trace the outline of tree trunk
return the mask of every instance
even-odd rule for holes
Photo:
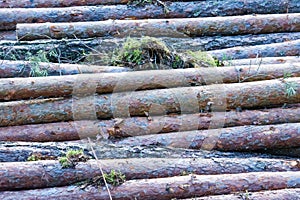
[[[38,142],[61,141],[66,141],[77,140],[88,137],[98,137],[102,136],[105,140],[110,136],[118,138],[123,137],[145,135],[174,132],[221,128],[228,127],[250,125],[262,125],[286,123],[295,123],[300,122],[300,106],[295,106],[297,107],[284,109],[282,108],[278,108],[263,110],[251,110],[240,112],[232,111],[224,113],[220,112],[195,114],[189,114],[166,116],[158,116],[154,117],[150,120],[146,117],[135,117],[122,119],[122,123],[118,124],[117,120],[84,121],[38,124],[18,126],[0,127],[0,141],[27,141]],[[224,122],[219,124],[214,124],[218,121]]]
[[[300,55],[300,40],[295,40],[293,41],[280,43],[268,44],[264,45],[236,47],[225,49],[210,51],[206,52],[212,55],[218,59],[222,60],[243,59],[249,58],[266,57],[298,56]]]
[[[264,0],[258,0],[249,2],[229,0],[218,2],[212,0],[210,1],[175,2],[167,2],[159,4],[145,4],[141,6],[120,5],[110,6],[80,6],[75,8],[71,7],[57,8],[53,8],[49,9],[48,7],[36,9],[37,8],[26,8],[0,9],[0,21],[2,21],[0,28],[0,30],[14,30],[17,23],[31,23],[54,22],[70,22],[93,21],[98,21],[112,19],[142,19],[165,18],[179,18],[202,17],[208,17],[238,15],[252,14],[255,13],[260,14],[275,13],[300,12],[300,8],[299,3],[295,0],[288,3],[285,0],[275,1],[265,4]],[[56,1],[56,3],[60,3],[61,1]],[[83,4],[87,4],[84,0]]]
[[[300,184],[300,172],[255,172],[253,173],[230,174],[218,175],[194,175],[165,178],[151,179],[145,179],[125,182],[121,185],[111,189],[111,195],[112,199],[126,200],[133,199],[141,199],[145,200],[152,199],[168,200],[174,198],[189,198],[197,196],[216,195],[248,191],[249,192],[254,192],[264,190],[274,190],[290,188],[298,188]],[[20,199],[20,197],[24,198],[53,199],[109,199],[109,197],[105,187],[95,188],[90,188],[83,190],[75,186],[71,186],[67,187],[59,187],[48,189],[42,189],[8,192],[0,192],[0,199]]]
[[[186,200],[244,200],[250,199],[257,200],[271,200],[269,199],[276,200],[282,200],[284,199],[295,200],[299,199],[300,193],[300,189],[296,188],[297,189],[288,189],[274,190],[259,192],[250,192],[243,191],[236,194],[222,195],[218,195],[212,196],[202,197],[195,199],[183,199]]]
[[[80,40],[76,39],[60,40],[46,40],[40,41],[40,40],[28,42],[24,41],[0,41],[0,59],[11,60],[25,60],[27,54],[36,55],[39,50],[42,50],[47,53],[47,57],[51,62],[76,63],[84,61],[90,64],[107,65],[111,56],[110,53],[122,46],[126,38],[91,38],[89,39],[84,39]],[[198,51],[200,50],[205,51],[228,48],[239,46],[246,46],[276,43],[300,39],[300,32],[290,32],[288,33],[276,33],[253,35],[224,36],[222,37],[218,36],[191,38],[180,38],[164,37],[159,39],[165,43],[174,50],[178,52],[194,51]],[[50,51],[57,52],[58,56],[49,55]]]
[[[207,68],[195,68],[185,69],[150,71],[143,71],[119,73],[110,73],[69,76],[64,76],[23,78],[0,79],[0,100],[17,100],[41,97],[54,97],[71,96],[75,88],[81,85],[89,85],[92,81],[95,86],[95,90],[98,94],[129,91],[167,88],[186,87],[202,85],[207,85],[219,83],[232,83],[254,81],[273,79],[284,77],[287,71],[293,77],[300,76],[300,63],[295,63],[291,64],[269,65],[229,67]],[[126,69],[115,67],[99,67],[99,70],[114,71],[118,72]],[[89,71],[97,67],[93,67],[77,65],[78,69],[85,68]],[[70,70],[67,66],[76,66],[72,65],[60,65]],[[4,64],[2,68],[7,69]],[[5,72],[2,74],[5,76]]]
[[[0,184],[0,191],[11,190],[30,189],[51,187],[66,186],[89,179],[91,179],[97,176],[101,176],[101,172],[99,166],[103,169],[104,173],[108,173],[112,170],[120,172],[126,176],[126,180],[159,178],[177,176],[189,173],[201,175],[220,174],[231,173],[229,174],[254,172],[281,171],[294,171],[299,170],[300,164],[295,160],[278,160],[253,158],[241,159],[228,158],[200,159],[194,158],[182,159],[154,158],[139,158],[135,159],[119,159],[103,160],[99,161],[91,160],[85,163],[78,163],[75,168],[62,169],[58,161],[44,161],[17,163],[0,163],[0,173],[1,177]]]
[[[251,67],[256,65],[258,66],[272,64],[276,65],[277,64],[290,64],[297,63],[300,61],[300,57],[298,56],[287,56],[283,57],[262,57],[254,58],[242,59],[230,60],[226,60],[222,62],[225,66],[239,66],[244,65],[251,66]]]
[[[282,80],[272,80],[242,83],[224,84],[218,84],[205,86],[177,88],[154,90],[95,95],[96,84],[80,85],[74,87],[72,98],[58,98],[20,101],[0,102],[0,126],[8,126],[30,124],[56,122],[74,120],[90,120],[127,117],[132,116],[151,116],[168,114],[173,113],[197,113],[204,110],[223,111],[237,108],[242,109],[281,105],[286,104],[299,103],[300,95],[300,78],[291,78]],[[292,88],[295,93],[290,96],[287,95],[287,90]]]
[[[0,31],[0,40],[11,40],[15,41],[17,39],[16,36],[16,32],[14,31]],[[0,3],[1,5],[1,1]]]
[[[131,137],[116,141],[117,144],[124,145],[157,145],[174,147],[179,148],[189,148],[226,151],[254,151],[267,149],[288,148],[300,147],[299,129],[300,123],[286,123],[288,124],[256,126],[243,126],[230,128],[216,129],[181,132],[150,135]]]
[[[57,23],[17,24],[17,36],[19,40],[26,40],[47,39],[51,38],[55,39],[70,38],[85,38],[111,36],[121,37],[128,36],[152,36],[161,37],[165,36],[176,37],[186,37],[222,35],[232,35],[255,34],[271,33],[276,32],[295,32],[300,31],[300,14],[287,14],[253,15],[221,17],[199,18],[162,19],[132,20],[115,20],[92,22]]]
[[[42,70],[46,70],[48,76],[54,76],[69,75],[76,74],[99,73],[106,73],[111,72],[111,73],[131,71],[129,68],[122,67],[106,66],[101,66],[70,64],[65,64],[43,63],[38,63],[39,69]],[[29,77],[34,75],[31,71],[33,67],[37,63],[26,61],[16,61],[0,60],[0,78],[6,78],[25,77]],[[18,80],[16,79],[10,79],[10,84],[14,84],[14,80]],[[48,79],[47,76],[39,79],[41,80]],[[30,79],[25,79],[21,78],[23,79],[19,79],[24,81]],[[59,80],[59,77],[53,77],[53,79],[58,78]],[[7,78],[0,81],[8,80]],[[51,83],[55,85],[55,82]],[[39,88],[34,88],[37,89]],[[34,96],[37,97],[39,96]]]
[[[101,141],[91,140],[91,143],[85,139],[81,139],[80,141],[56,142],[49,142],[43,143],[33,142],[0,142],[0,162],[23,162],[27,161],[28,157],[32,155],[36,155],[42,159],[47,159],[52,158],[57,159],[65,155],[66,152],[71,149],[75,150],[82,149],[84,153],[94,159],[93,152],[91,152],[91,146],[92,146],[98,159],[102,160],[111,159],[147,158],[195,158],[193,157],[210,159],[219,158],[238,158],[243,159],[255,157],[257,158],[276,159],[282,159],[282,156],[275,156],[270,154],[252,153],[209,151],[204,150],[172,148],[155,146],[134,146],[136,147],[114,145],[109,143],[106,141]]]

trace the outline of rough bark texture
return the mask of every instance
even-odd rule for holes
[[[281,14],[259,15],[246,15],[242,17],[238,16],[201,18],[159,19],[135,20],[113,20],[94,22],[55,23],[17,24],[17,36],[19,40],[25,40],[46,39],[51,38],[55,39],[68,38],[85,38],[96,37],[113,36],[122,37],[130,35],[147,36],[165,36],[176,37],[199,36],[226,35],[261,34],[276,32],[296,32],[300,30],[300,14]]]
[[[188,198],[200,196],[226,194],[240,192],[248,190],[250,192],[265,190],[271,190],[291,188],[298,188],[300,185],[300,172],[255,172],[253,173],[215,175],[193,175],[176,177],[152,179],[145,179],[132,181],[128,181],[117,187],[112,188],[111,191],[112,199],[120,199],[124,200],[135,199],[141,199],[145,200],[152,199],[168,200],[174,198]],[[1,192],[0,197],[5,200],[10,199],[24,199],[28,198],[49,199],[109,199],[107,191],[103,188],[88,188],[82,191],[79,187],[73,186],[67,187],[59,187],[48,189],[40,189],[23,191],[7,192]]]
[[[300,76],[300,63],[295,63],[291,64],[271,65],[247,66],[223,67],[180,69],[173,70],[145,71],[118,73],[109,73],[84,75],[44,77],[22,78],[13,78],[0,80],[0,100],[16,100],[43,97],[54,97],[71,96],[74,92],[74,88],[78,88],[82,85],[93,85],[96,93],[100,94],[107,93],[130,91],[154,89],[184,87],[228,83],[233,83],[264,80],[280,78],[284,77],[287,71],[291,77],[296,77]],[[58,68],[63,68],[71,70],[68,66],[75,68],[76,66],[79,72],[80,68],[90,72],[97,67],[93,67],[77,65],[65,65],[61,64]],[[98,67],[99,70],[116,72],[124,70],[127,68],[109,67]],[[62,75],[67,73],[62,70]],[[5,69],[6,64],[1,67]],[[3,70],[3,74],[5,77],[5,70]],[[56,65],[51,65],[53,69]],[[82,93],[85,91],[77,91]]]
[[[151,135],[131,137],[121,140],[116,141],[117,144],[126,145],[155,145],[168,146],[180,148],[189,148],[228,151],[252,151],[268,149],[300,147],[299,143],[300,123],[289,123],[287,124],[256,126],[245,126],[229,128],[182,132],[174,133],[168,133],[155,135]]]
[[[81,85],[74,87],[73,98],[58,98],[34,100],[3,102],[0,103],[0,126],[6,126],[54,122],[74,120],[91,120],[134,116],[161,115],[173,113],[197,113],[203,110],[222,111],[239,108],[252,108],[281,105],[291,103],[299,103],[300,95],[300,78],[291,78],[283,80],[272,80],[242,83],[224,84],[219,84],[204,86],[181,88],[162,89],[145,91],[140,91],[95,95],[95,85]],[[289,96],[286,93],[286,86],[292,84],[296,94]]]
[[[150,120],[145,117],[135,117],[122,119],[121,123],[117,123],[118,120],[84,121],[50,123],[18,126],[0,127],[0,141],[28,141],[37,142],[60,141],[67,141],[76,140],[88,137],[102,137],[106,139],[110,136],[115,137],[123,137],[173,132],[221,128],[226,127],[249,125],[263,125],[285,123],[293,123],[300,122],[300,108],[299,106],[285,109],[279,108],[260,110],[251,110],[240,112],[232,111],[224,113],[220,112],[196,114],[165,116],[158,116],[154,117]],[[223,123],[216,124],[216,122],[221,122]]]
[[[235,152],[208,151],[200,149],[186,149],[152,146],[136,146],[132,147],[128,146],[122,146],[110,144],[106,141],[101,141],[91,140],[91,143],[84,139],[79,141],[65,142],[48,142],[44,143],[32,142],[0,142],[0,162],[22,162],[27,161],[28,157],[32,155],[40,155],[44,158],[50,158],[48,157],[56,158],[64,156],[67,151],[71,149],[83,149],[85,154],[93,158],[93,154],[91,151],[91,145],[95,151],[97,158],[101,160],[106,159],[117,159],[140,158],[201,158],[205,159],[212,158],[238,158],[242,159],[256,157],[256,158],[277,159],[285,159],[288,157],[270,155],[270,154],[255,153]]]
[[[298,200],[300,195],[300,189],[283,189],[279,190],[275,190],[259,192],[245,192],[245,191],[234,194],[224,195],[219,195],[203,197],[188,199],[183,199],[186,200],[243,200],[243,199],[247,200],[247,198],[250,200],[271,200],[269,199],[276,200],[281,200],[285,199],[294,200]]]
[[[246,173],[250,172],[285,171],[299,171],[300,163],[295,160],[259,159],[255,158],[239,159],[226,158],[202,159],[193,158],[191,159],[145,158],[138,158],[136,159],[114,159],[97,161],[91,160],[85,163],[78,163],[74,169],[72,168],[63,169],[58,161],[43,161],[19,163],[0,163],[0,173],[1,177],[0,184],[0,191],[26,189],[44,188],[49,187],[66,186],[98,176],[101,176],[100,165],[104,172],[108,173],[112,170],[119,171],[126,176],[126,180],[141,179],[159,178],[177,176],[183,175],[183,173],[191,173],[201,175]]]
[[[296,40],[287,42],[280,43],[268,44],[264,45],[250,46],[236,47],[225,49],[210,51],[206,52],[221,60],[225,58],[230,60],[233,59],[258,58],[256,57],[272,57],[293,56],[299,56],[300,54],[300,40]]]
[[[295,0],[293,0],[288,3],[284,0],[278,1],[272,1],[267,4],[262,0],[252,0],[249,2],[229,0],[223,1],[212,1],[176,2],[165,2],[165,6],[152,4],[147,4],[140,6],[121,5],[109,6],[82,6],[74,8],[70,7],[60,8],[38,8],[24,8],[0,9],[0,19],[1,23],[0,30],[11,30],[15,29],[17,23],[64,22],[93,21],[98,21],[112,19],[124,19],[128,18],[132,19],[175,18],[206,17],[238,15],[242,15],[256,13],[258,14],[275,13],[300,12],[300,4]],[[81,1],[85,4],[88,4],[84,1]],[[62,1],[57,1],[55,2],[59,3]]]
[[[286,56],[284,57],[265,57],[251,58],[245,59],[227,60],[223,61],[223,64],[226,66],[239,66],[243,65],[252,66],[258,65],[256,66],[271,64],[277,65],[278,64],[290,64],[297,63],[300,61],[300,57],[298,56]]]
[[[202,10],[196,10],[200,13],[195,13],[196,17],[201,15],[199,14],[216,16],[217,15],[235,15],[249,13],[247,14],[258,13],[266,13],[294,12],[298,12],[300,6],[298,1],[294,0],[286,2],[287,1],[268,1],[268,4],[265,4],[265,2],[256,0],[256,1],[253,0],[245,2],[246,1],[236,1],[228,0],[226,1],[222,1],[223,4],[219,2],[214,2],[210,1],[202,2],[201,6]],[[124,4],[131,2],[128,0],[88,0],[84,1],[78,0],[62,0],[58,1],[54,0],[34,0],[36,1],[24,0],[20,1],[14,0],[6,0],[0,2],[0,8],[36,8],[47,7],[45,8],[54,7],[84,6],[107,5]],[[164,3],[167,5],[174,0],[167,0],[169,1]],[[212,12],[212,6],[214,6],[214,10]],[[221,9],[221,5],[223,5],[223,10]],[[190,2],[195,4],[198,2]],[[183,1],[190,1],[188,0],[180,0]],[[210,12],[207,11],[210,10]]]
[[[57,52],[60,56],[55,57],[48,54],[47,57],[51,62],[75,63],[82,61],[99,65],[107,65],[109,59],[104,59],[110,57],[109,53],[113,52],[115,49],[120,48],[126,39],[126,38],[91,38],[89,39],[84,39],[80,40],[76,39],[54,40],[20,41],[19,42],[13,41],[0,41],[0,59],[10,60],[12,59],[25,60],[26,56],[29,52],[32,55],[36,55],[39,50],[43,50],[45,52]],[[201,50],[206,51],[233,47],[238,46],[246,46],[276,43],[300,39],[300,32],[291,32],[289,33],[276,33],[253,35],[225,36],[222,37],[218,36],[195,38],[180,38],[182,39],[167,37],[159,38],[170,47],[178,52],[193,51],[197,51]]]
[[[120,67],[106,66],[83,65],[73,64],[64,64],[44,63],[38,63],[40,70],[47,70],[48,76],[55,76],[68,75],[77,74],[100,73],[106,73],[111,72],[111,73],[131,71],[129,68]],[[0,60],[0,78],[6,78],[25,77],[29,77],[34,75],[31,73],[32,67],[36,64],[28,61],[16,61]],[[42,77],[41,80],[48,79],[47,77]],[[15,79],[11,79],[12,82],[9,84],[13,84]],[[22,79],[25,81],[30,79]],[[55,82],[51,83],[55,85]],[[60,77],[55,77],[58,78]]]

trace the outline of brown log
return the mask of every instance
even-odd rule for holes
[[[300,77],[300,63],[294,63],[292,64],[262,65],[254,66],[216,67],[218,68],[192,68],[188,69],[140,71],[119,73],[88,74],[69,76],[60,76],[44,77],[20,78],[0,79],[0,100],[16,100],[43,97],[55,97],[70,96],[74,93],[74,88],[80,85],[88,85],[92,82],[95,87],[95,92],[99,94],[108,93],[129,91],[166,88],[185,87],[203,85],[207,85],[219,83],[233,83],[266,80],[279,78],[283,78],[288,71],[290,77]],[[69,66],[74,68],[78,66],[78,70],[85,68],[88,72],[98,67],[75,65],[70,65],[62,64],[58,66],[70,70]],[[127,68],[109,67],[99,67],[100,70],[116,72],[124,70]],[[6,69],[7,63],[11,65],[11,62],[7,62],[1,67]],[[58,65],[53,65],[52,69]]]
[[[150,120],[145,117],[135,117],[122,119],[122,123],[117,124],[117,120],[84,121],[51,123],[26,125],[18,126],[0,127],[0,141],[27,141],[38,142],[61,141],[66,141],[77,140],[88,137],[99,137],[101,136],[106,139],[110,136],[115,137],[123,137],[164,133],[183,131],[201,130],[206,129],[213,129],[227,127],[249,125],[263,125],[285,123],[295,123],[300,122],[300,108],[298,105],[297,107],[284,109],[282,108],[277,108],[261,110],[248,110],[241,112],[232,111],[224,113],[220,112],[195,114],[188,114],[168,116],[155,116]],[[223,122],[216,125],[217,120]]]
[[[105,141],[97,141],[91,139],[91,144],[87,139],[82,139],[78,141],[58,142],[46,142],[42,143],[34,142],[0,142],[0,162],[23,162],[27,161],[28,157],[32,155],[38,155],[43,158],[56,158],[64,156],[67,151],[71,149],[77,150],[82,149],[84,153],[94,159],[93,153],[89,150],[92,144],[97,158],[101,160],[112,159],[144,158],[194,158],[194,157],[206,159],[221,158],[238,158],[243,159],[255,157],[257,158],[276,159],[285,159],[281,156],[277,156],[275,155],[258,153],[232,152],[208,151],[200,149],[186,149],[151,146],[133,146],[135,147],[127,146],[121,146],[112,144]]]
[[[74,169],[72,168],[63,169],[58,161],[41,161],[33,162],[11,163],[0,163],[0,191],[26,189],[30,189],[51,187],[66,186],[98,176],[102,176],[99,167],[100,164],[104,172],[108,173],[112,170],[119,171],[126,176],[126,180],[149,178],[161,178],[166,177],[179,176],[185,173],[191,173],[201,175],[236,173],[279,171],[298,171],[300,166],[299,162],[295,160],[260,159],[255,158],[239,159],[230,158],[224,159],[220,158],[208,159],[204,159],[190,158],[186,159],[150,158],[139,158],[135,159],[114,159],[97,161],[91,160],[85,163],[78,163]]]
[[[113,73],[131,71],[129,68],[109,66],[102,66],[71,64],[64,64],[46,63],[38,63],[40,70],[46,70],[48,76],[57,76],[77,74],[98,73],[106,73],[110,72]],[[31,70],[34,65],[32,62],[26,61],[18,61],[0,60],[0,78],[23,77],[29,77],[34,75],[31,75]],[[9,79],[12,81],[11,84],[14,84],[14,79]],[[43,79],[47,79],[45,76]],[[19,81],[23,80],[20,78]],[[25,81],[29,79],[24,79]],[[2,79],[5,80],[7,79]]]
[[[236,47],[225,49],[210,51],[206,52],[221,60],[225,58],[225,60],[238,59],[252,58],[263,57],[272,57],[293,56],[299,56],[300,54],[300,40],[296,40],[292,41],[279,43],[269,44],[264,45]]]
[[[186,200],[240,200],[244,198],[244,199],[263,200],[271,200],[269,199],[276,200],[281,200],[285,199],[294,200],[298,200],[300,195],[300,189],[296,188],[297,189],[288,189],[274,190],[259,192],[250,192],[250,193],[245,191],[236,193],[236,194],[223,195],[219,195],[203,197],[188,199],[183,199]]]
[[[290,123],[286,124],[257,126],[243,126],[230,128],[216,129],[192,131],[173,133],[168,133],[162,134],[131,137],[116,141],[117,144],[124,145],[157,145],[174,147],[179,148],[192,148],[199,149],[201,148],[210,150],[231,151],[254,151],[268,149],[300,147],[299,129],[300,123]]]
[[[269,64],[290,64],[297,63],[300,61],[300,57],[298,56],[287,56],[283,57],[266,57],[250,58],[246,59],[226,60],[221,62],[226,66],[239,66],[243,65],[252,66],[258,65],[257,66]]]
[[[138,35],[162,37],[165,36],[177,37],[198,36],[229,35],[260,34],[278,32],[295,32],[300,31],[300,13],[294,14],[281,14],[259,15],[246,15],[242,17],[238,16],[220,17],[196,18],[164,19],[130,20],[113,20],[93,22],[54,23],[17,24],[17,39],[22,40],[49,39],[50,38],[56,39],[67,38],[85,38],[111,36],[122,37],[131,35],[132,36]]]
[[[111,195],[112,199],[128,200],[133,199],[141,199],[145,200],[152,199],[158,199],[162,200],[176,198],[184,198],[199,197],[209,195],[227,194],[246,191],[253,192],[264,190],[271,190],[291,188],[298,188],[300,185],[300,172],[255,172],[253,173],[230,174],[218,175],[194,175],[153,179],[145,179],[132,181],[128,181],[119,186],[115,187],[111,189]],[[92,187],[82,190],[79,187],[74,186],[60,187],[51,188],[51,194],[48,189],[41,189],[20,191],[2,192],[0,194],[1,199],[20,199],[21,196],[24,199],[28,198],[47,199],[109,199],[108,193],[105,188],[92,188]]]
[[[279,1],[274,0],[266,4],[263,0],[259,0],[248,2],[229,0],[218,2],[212,0],[210,1],[175,2],[166,2],[162,4],[147,4],[140,6],[121,5],[109,6],[80,6],[75,8],[69,7],[48,9],[48,6],[44,8],[22,8],[0,9],[0,19],[1,23],[0,30],[14,30],[17,23],[30,23],[53,22],[67,22],[90,21],[98,21],[112,19],[124,19],[128,18],[132,19],[167,18],[178,18],[201,17],[208,17],[232,15],[241,15],[257,13],[258,14],[262,14],[296,12],[300,12],[300,8],[299,3],[294,0],[288,3],[283,0]],[[81,1],[83,5],[88,5],[87,1]],[[56,1],[57,5],[62,1]],[[78,5],[78,1],[73,2]]]
[[[0,103],[0,126],[8,126],[29,124],[54,122],[75,120],[91,120],[134,116],[161,115],[173,113],[197,113],[203,110],[222,111],[239,108],[245,109],[250,108],[272,106],[287,104],[299,103],[300,95],[300,77],[281,80],[272,80],[242,83],[223,84],[219,84],[204,86],[164,89],[128,92],[98,95],[95,95],[95,86],[92,81],[89,85],[84,85],[78,84],[74,89],[72,98],[57,98],[21,101],[3,102]],[[291,96],[287,95],[286,86],[292,84],[295,94]]]
[[[0,41],[0,59],[9,60],[26,60],[26,55],[30,54],[35,56],[40,49],[47,53],[47,57],[51,62],[76,63],[84,61],[90,64],[107,65],[109,59],[103,59],[106,57],[110,58],[110,55],[106,55],[122,46],[126,38],[92,38],[86,39],[77,40],[79,39],[57,40],[40,40],[28,42],[29,41]],[[300,39],[300,32],[291,32],[289,33],[276,33],[253,35],[225,36],[221,37],[219,36],[191,38],[180,38],[182,39],[167,37],[159,38],[170,47],[178,52],[193,51],[197,51],[201,50],[206,51],[233,47],[238,46],[246,46],[276,43]],[[56,52],[61,56],[53,56],[49,55],[49,51]]]

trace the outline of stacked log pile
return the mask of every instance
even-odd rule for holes
[[[85,1],[23,0],[19,1],[7,0],[0,2],[0,188],[0,199],[219,199],[299,199],[300,190],[300,86],[300,4],[297,0],[283,1],[248,0],[200,1],[163,1],[91,0]],[[111,66],[107,59],[127,41],[128,36],[139,39],[141,35],[156,37],[179,55],[189,51],[205,51],[214,58],[218,67],[201,66],[197,68],[165,69],[137,71],[127,66]],[[80,154],[67,157],[72,151]]]

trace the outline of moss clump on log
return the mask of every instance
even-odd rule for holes
[[[69,150],[66,154],[66,156],[60,158],[59,161],[63,169],[64,168],[74,168],[78,162],[85,162],[89,159],[88,158],[85,154],[84,156],[83,150]]]
[[[188,51],[185,53],[181,53],[179,54],[170,50],[166,44],[162,41],[156,38],[150,37],[143,37],[139,39],[128,38],[120,49],[116,49],[112,58],[110,64],[115,65],[119,65],[126,66],[132,68],[136,70],[167,69],[187,68],[200,67],[204,67],[217,66],[217,64],[213,58],[205,52],[197,51],[196,52]]]

